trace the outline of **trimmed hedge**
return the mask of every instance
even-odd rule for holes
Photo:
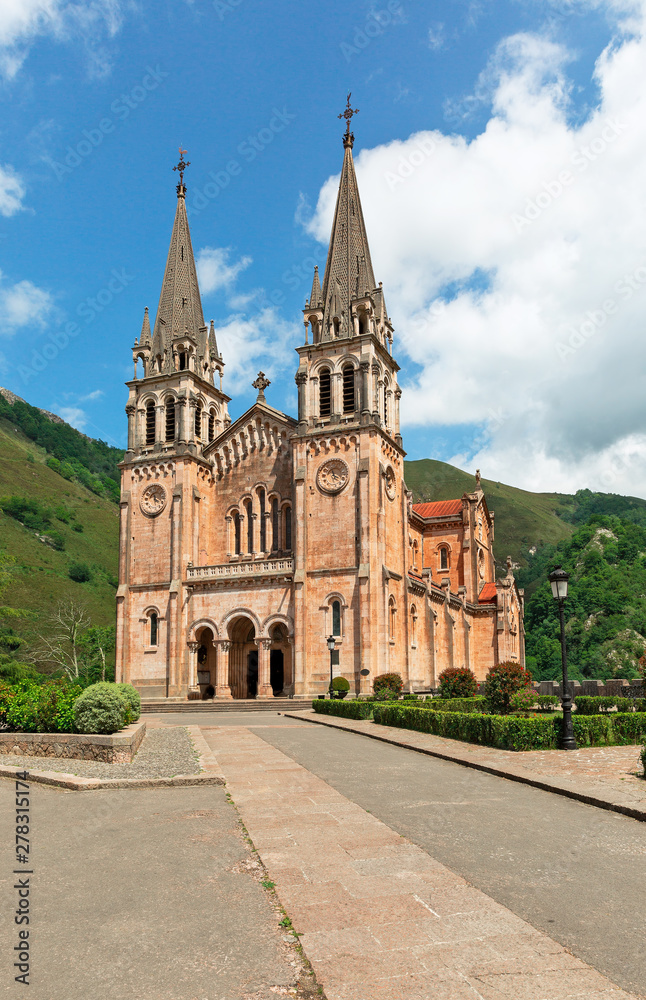
[[[646,699],[632,699],[627,697],[605,696],[577,696],[575,700],[577,714],[587,716],[606,713],[616,708],[618,712],[627,713],[634,711],[641,712],[646,711]]]
[[[372,718],[374,703],[365,701],[361,701],[355,700],[348,702],[337,700],[323,700],[315,699],[312,704],[314,711],[319,714],[324,714],[359,720],[368,719]]]
[[[435,711],[462,712],[462,713],[485,712],[486,710],[485,697],[480,695],[468,698],[432,698],[425,703],[425,707]]]
[[[502,716],[460,712],[429,711],[397,704],[383,705],[374,704],[374,721],[378,724],[421,731],[448,738],[515,751],[546,749],[556,749],[561,729],[561,718]],[[574,733],[578,746],[591,746],[641,743],[646,737],[646,713],[619,713],[612,716],[573,717]]]

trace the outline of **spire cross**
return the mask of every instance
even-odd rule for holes
[[[267,379],[264,373],[260,371],[256,380],[252,383],[252,387],[258,390],[258,400],[265,400],[264,391],[271,383],[269,379]]]
[[[188,152],[180,146],[179,149],[180,160],[178,164],[172,168],[175,171],[179,171],[180,181],[180,186],[183,186],[183,175],[186,168],[190,165],[190,161],[184,161],[184,154]]]
[[[347,106],[344,112],[338,115],[338,119],[345,119],[347,124],[346,132],[344,138],[348,142],[351,138],[350,126],[352,117],[359,112],[359,109],[352,109],[351,106],[351,92],[349,92],[347,100]]]

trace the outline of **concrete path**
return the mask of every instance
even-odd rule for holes
[[[637,995],[617,989],[608,979],[568,952],[565,948],[480,891],[316,775],[274,747],[267,741],[312,741],[318,733],[270,727],[247,729],[223,725],[202,732],[223,770],[232,797],[293,922],[329,1000],[561,1000],[626,1000]],[[348,734],[319,729],[321,737],[343,742],[343,771],[352,776],[359,747],[368,747],[372,775],[381,766],[375,751],[411,757],[428,768],[431,762],[402,750],[365,743]],[[633,823],[529,789],[521,789],[545,801],[623,823]],[[381,793],[396,792],[407,784],[407,776],[395,768]],[[450,767],[454,773],[492,782],[498,790],[505,782],[432,761],[435,766]],[[319,769],[327,767],[320,746],[313,750]],[[644,933],[638,930],[639,961],[643,952]],[[556,840],[558,825],[550,833]]]
[[[564,752],[558,750],[515,752],[466,743],[429,734],[375,724],[372,720],[351,720],[308,712],[287,713],[286,717],[356,733],[372,739],[389,743],[548,790],[646,821],[646,784],[640,759],[641,746],[596,747]]]
[[[1,912],[0,997],[29,997],[33,1000],[275,1000],[279,997],[319,998],[309,975],[299,975],[303,961],[285,929],[278,924],[283,917],[261,883],[264,873],[244,840],[238,818],[222,787],[116,790],[80,794],[31,785],[32,814],[31,975],[29,988],[14,982],[13,947],[18,944],[12,919],[18,893],[14,891],[14,781],[0,782],[0,886]]]

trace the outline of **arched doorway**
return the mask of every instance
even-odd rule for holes
[[[213,642],[214,638],[213,631],[208,627],[204,627],[196,631],[196,640],[198,644],[197,655],[197,681],[200,691],[200,697],[204,700],[214,697],[215,691],[216,654]]]
[[[291,683],[291,651],[288,638],[287,628],[284,624],[280,623],[273,626],[270,631],[271,642],[270,651],[270,682],[274,696],[290,693]]]
[[[229,625],[228,632],[231,643],[229,654],[229,682],[233,698],[245,699],[256,697],[258,684],[258,650],[255,642],[256,634],[255,626],[249,617],[241,615],[233,619]]]

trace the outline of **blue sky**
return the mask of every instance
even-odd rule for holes
[[[641,264],[646,235],[645,196],[613,205],[608,220],[595,215],[607,194],[638,181],[644,126],[639,125],[642,75],[643,4],[616,0],[408,3],[283,3],[252,0],[204,2],[8,0],[0,17],[0,99],[3,103],[0,160],[0,383],[40,407],[59,412],[87,433],[124,446],[126,379],[132,376],[131,350],[146,304],[155,313],[174,213],[177,151],[181,142],[191,163],[186,175],[193,244],[200,266],[205,316],[216,321],[234,420],[256,398],[250,384],[261,367],[272,377],[268,401],[293,413],[296,405],[294,374],[313,262],[323,267],[335,186],[342,159],[340,112],[351,89],[358,173],[376,277],[384,282],[402,373],[405,444],[411,458],[438,457],[532,489],[587,487],[646,495],[644,419],[616,390],[617,380],[636,377],[634,365],[613,372],[614,388],[590,383],[609,371],[603,344],[617,366],[630,349],[640,311],[641,280],[619,318],[609,314],[582,351],[565,340],[598,308],[597,238],[604,225],[608,271],[630,228],[630,254],[608,287]],[[559,175],[587,134],[593,142],[614,114],[616,129],[581,180],[556,196]],[[553,413],[564,394],[573,399],[564,424]],[[523,222],[538,193],[553,202]],[[556,273],[546,265],[569,248]],[[599,414],[585,414],[592,391]],[[630,398],[643,388],[631,381]]]

